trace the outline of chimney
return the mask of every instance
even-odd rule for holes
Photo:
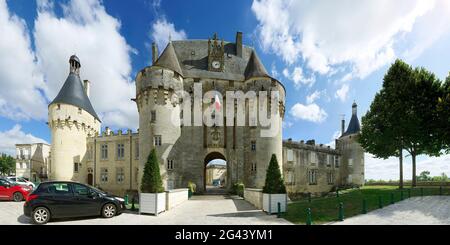
[[[243,47],[242,42],[242,32],[237,32],[236,35],[236,44],[235,42],[236,48],[236,56],[241,57],[242,57],[242,51]]]
[[[155,64],[158,58],[158,48],[155,42],[153,42],[152,45],[152,64]]]
[[[342,115],[341,124],[341,137],[345,132],[345,119],[344,115]]]
[[[89,80],[84,80],[83,83],[85,92],[88,97],[90,97],[90,84]]]

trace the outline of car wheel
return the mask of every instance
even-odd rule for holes
[[[19,192],[15,192],[13,195],[13,199],[15,202],[19,202],[23,200],[23,195]]]
[[[105,204],[102,209],[102,216],[105,218],[111,218],[115,216],[116,212],[116,206],[114,204],[108,203],[109,204]]]
[[[38,224],[43,224],[47,223],[50,219],[50,213],[48,209],[44,207],[39,207],[35,209],[32,214],[32,219],[33,223]]]

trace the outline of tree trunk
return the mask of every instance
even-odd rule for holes
[[[411,153],[412,161],[412,187],[416,187],[417,183],[416,182],[416,154]]]
[[[403,189],[403,158],[402,149],[400,149],[399,156],[399,188],[402,189]]]

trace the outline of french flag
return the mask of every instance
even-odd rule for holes
[[[219,99],[219,96],[216,94],[215,96],[214,103],[216,111],[220,111],[221,107],[221,103]]]

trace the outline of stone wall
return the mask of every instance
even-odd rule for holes
[[[263,194],[262,189],[245,188],[244,191],[244,199],[253,205],[258,209],[263,209]]]

